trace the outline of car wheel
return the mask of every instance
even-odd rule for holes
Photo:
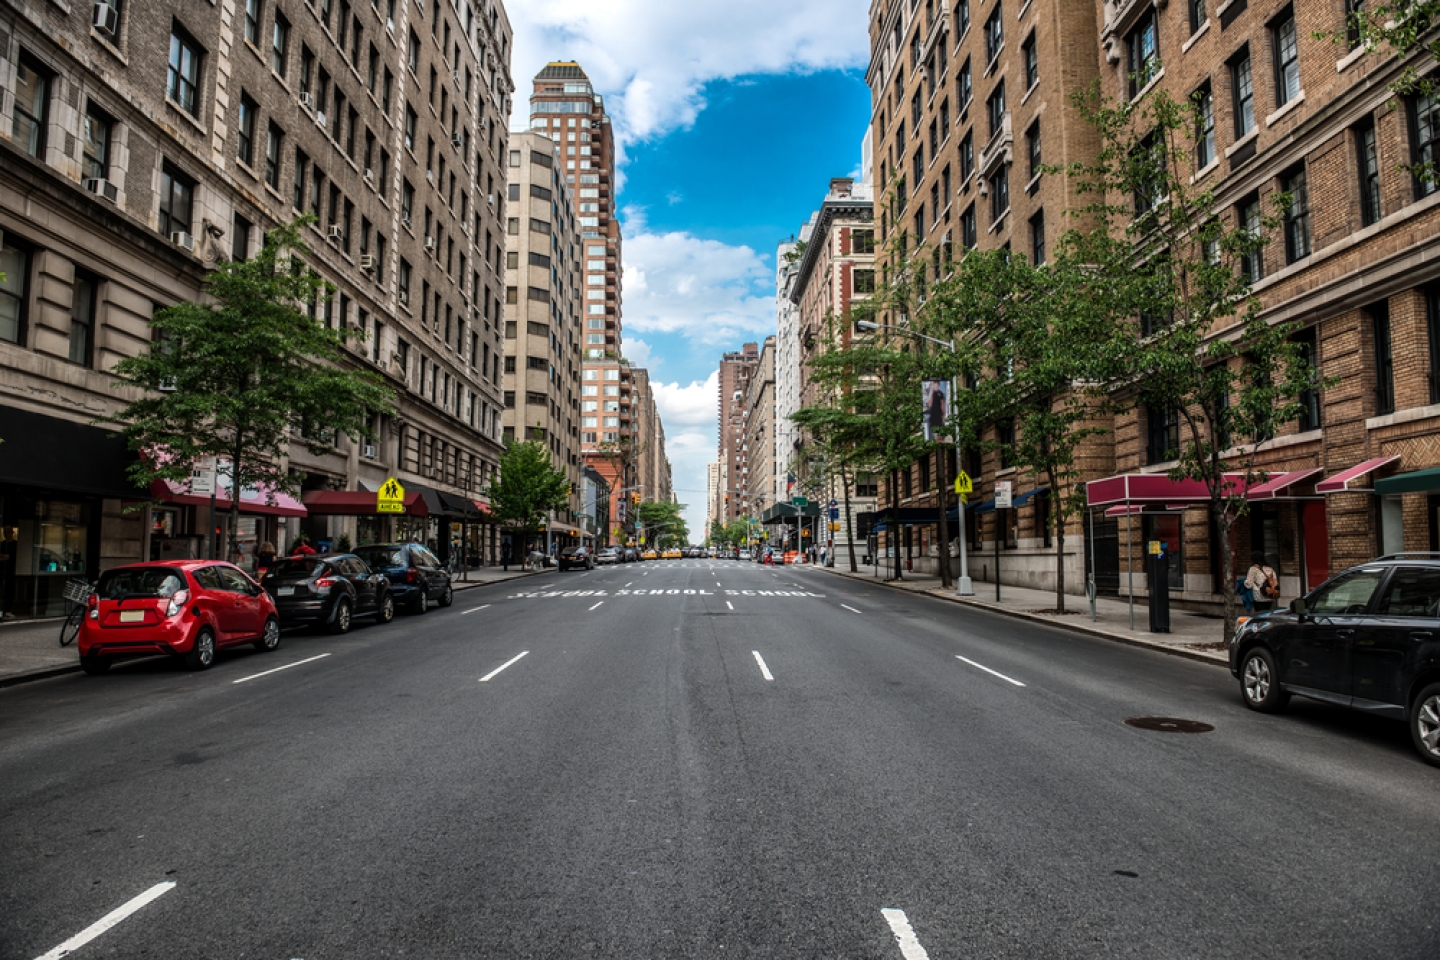
[[[108,672],[111,666],[111,660],[97,655],[80,657],[81,668],[86,675],[95,676],[102,675]]]
[[[1247,707],[1260,712],[1271,713],[1283,710],[1291,697],[1280,688],[1272,654],[1261,646],[1248,651],[1242,660],[1241,673],[1242,696]]]
[[[1440,767],[1440,682],[1428,686],[1421,691],[1413,704],[1409,721],[1413,741],[1419,753],[1430,764]]]
[[[445,590],[438,602],[440,607],[447,608],[453,604],[454,600],[454,595],[453,586],[447,583]]]
[[[281,638],[280,627],[278,621],[272,617],[267,619],[263,629],[261,639],[254,644],[255,648],[261,652],[271,652],[278,648]]]
[[[185,657],[185,664],[189,669],[197,671],[207,669],[213,664],[216,650],[214,632],[208,627],[202,627],[197,635],[191,650]]]
[[[333,619],[329,626],[330,632],[336,634],[344,634],[348,632],[352,624],[352,604],[348,597],[342,597],[338,602]]]
[[[387,592],[384,596],[378,609],[377,616],[377,622],[382,624],[389,623],[394,619],[395,613],[395,602],[392,594]]]
[[[422,586],[417,592],[416,598],[412,602],[410,606],[410,610],[413,614],[422,615],[428,611],[429,604],[428,591]]]

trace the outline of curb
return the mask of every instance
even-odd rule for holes
[[[535,576],[547,571],[525,571],[512,576],[497,580],[470,582],[452,580],[452,586],[457,592],[505,583],[515,580]]]
[[[1229,659],[1196,651],[1174,647],[1085,625],[1060,622],[1043,616],[997,606],[980,601],[963,598],[936,590],[912,590],[871,578],[835,571],[833,575],[860,582],[871,583],[914,596],[926,596],[963,606],[1030,622],[1070,631],[1143,649],[1155,651],[1193,661],[1228,668]]]
[[[46,668],[42,668],[38,670],[20,674],[0,677],[0,688],[18,685],[33,681],[37,681],[80,671],[81,667],[78,662],[72,665]]]

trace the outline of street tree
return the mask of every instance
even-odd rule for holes
[[[1305,199],[1276,194],[1270,212],[1255,206],[1229,224],[1208,179],[1195,183],[1196,138],[1202,127],[1199,102],[1177,101],[1160,88],[1133,102],[1111,99],[1094,89],[1077,93],[1075,100],[1101,145],[1094,160],[1069,167],[1083,197],[1078,213],[1095,228],[1069,231],[1064,242],[1071,263],[1084,266],[1104,284],[1093,289],[1094,310],[1109,314],[1115,332],[1107,354],[1109,369],[1098,373],[1114,399],[1149,418],[1165,418],[1168,449],[1154,453],[1173,464],[1169,477],[1203,482],[1220,549],[1226,639],[1233,634],[1237,615],[1231,530],[1246,511],[1245,487],[1265,478],[1255,465],[1257,449],[1280,424],[1297,419],[1304,409],[1301,396],[1320,386],[1291,325],[1267,322],[1250,286],[1262,273],[1264,250],[1291,205]]]
[[[689,532],[683,516],[685,505],[672,502],[645,501],[640,503],[636,510],[636,516],[646,532],[647,539],[650,545],[660,549],[675,545],[687,545],[689,541]]]
[[[371,417],[393,410],[394,395],[377,374],[355,368],[346,342],[365,339],[364,330],[332,328],[318,323],[301,308],[335,290],[305,263],[310,254],[301,233],[308,216],[270,231],[261,250],[251,260],[222,263],[205,277],[206,303],[183,302],[157,312],[151,321],[154,349],[118,362],[112,372],[119,383],[142,394],[108,420],[120,424],[130,447],[141,454],[129,473],[142,488],[159,479],[188,483],[198,459],[227,458],[232,497],[230,533],[237,533],[241,491],[257,488],[272,499],[281,490],[298,496],[301,479],[286,468],[286,459],[296,436],[316,455],[332,451],[336,435],[371,439]]]
[[[498,521],[518,526],[521,532],[521,549],[528,549],[533,534],[542,528],[549,512],[565,509],[569,502],[570,484],[563,472],[553,467],[548,449],[542,444],[533,440],[507,443],[500,459],[499,479],[490,488],[491,507]]]

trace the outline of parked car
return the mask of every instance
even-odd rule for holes
[[[641,554],[638,548],[634,547],[626,547],[624,552],[625,558],[625,562],[639,562],[642,558]]]
[[[641,555],[643,560],[657,560],[659,557],[658,553],[652,548],[646,548]]]
[[[453,587],[449,573],[435,556],[420,543],[399,543],[385,545],[369,545],[358,548],[355,553],[375,571],[384,575],[389,582],[397,606],[404,606],[410,613],[422,614],[427,611],[432,601],[445,608],[453,604]]]
[[[283,626],[305,625],[324,626],[334,633],[343,634],[349,631],[356,618],[373,618],[379,623],[389,623],[395,616],[395,599],[387,577],[375,572],[358,556],[351,554],[303,556],[277,560],[266,572],[262,584],[275,602]]]
[[[577,567],[584,570],[590,570],[594,568],[595,558],[591,548],[583,545],[567,547],[561,550],[558,557],[558,567],[561,572]]]
[[[1295,694],[1406,722],[1416,749],[1427,762],[1440,767],[1440,554],[1410,555],[1398,554],[1345,570],[1281,611],[1247,620],[1237,631],[1229,646],[1230,669],[1239,682],[1244,704],[1260,712],[1279,712]]]
[[[163,654],[182,656],[190,669],[201,670],[212,665],[217,649],[252,642],[260,651],[273,651],[280,643],[279,617],[273,599],[240,569],[228,563],[203,561],[141,563],[114,568],[103,573],[87,602],[77,642],[82,670],[91,675],[104,674],[117,659]]]
[[[751,554],[749,550],[740,550],[735,556],[735,558],[741,561],[751,561]]]
[[[607,546],[599,549],[595,556],[595,563],[600,564],[616,564],[624,562],[624,549],[617,546]]]

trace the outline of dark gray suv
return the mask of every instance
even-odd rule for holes
[[[1239,680],[1245,705],[1260,712],[1278,712],[1295,694],[1406,722],[1417,750],[1426,761],[1440,767],[1440,554],[1395,554],[1341,572],[1283,611],[1249,620],[1238,629],[1229,647],[1231,673]]]

